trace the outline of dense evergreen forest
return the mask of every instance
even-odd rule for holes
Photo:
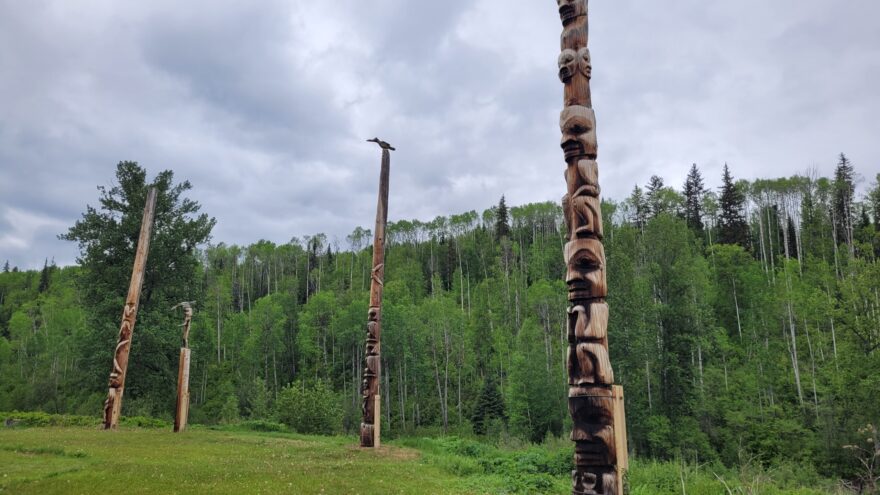
[[[880,189],[872,176],[866,194],[857,196],[855,167],[841,154],[833,177],[804,176],[736,182],[726,166],[721,189],[709,192],[695,164],[680,191],[656,177],[622,201],[603,201],[609,289],[611,352],[616,376],[626,389],[630,448],[636,456],[702,462],[797,462],[827,476],[858,477],[861,457],[873,455],[880,408]],[[166,170],[152,179],[135,162],[118,165],[116,187],[99,189],[100,198],[63,237],[81,246],[80,265],[23,272],[6,264],[0,277],[0,410],[36,410],[96,415],[101,411],[148,183],[160,189],[155,229],[129,367],[123,414],[172,417],[182,314],[170,309],[180,301],[197,301],[191,334],[193,422],[211,423],[255,419],[278,421],[311,431],[354,432],[360,420],[360,393],[371,254],[371,231],[359,227],[343,240],[317,233],[279,245],[263,240],[248,246],[208,244],[214,221],[186,196],[191,185]],[[494,207],[424,221],[402,220],[388,224],[382,360],[384,435],[457,433],[515,437],[537,442],[567,433],[565,349],[567,304],[562,251],[565,235],[560,206],[553,202],[507,207],[503,199]]]

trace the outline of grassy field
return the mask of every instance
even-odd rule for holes
[[[569,493],[570,446],[531,447],[510,451],[463,439],[401,439],[376,451],[355,448],[355,437],[312,437],[286,433],[265,433],[197,428],[178,435],[164,429],[125,428],[117,432],[105,432],[93,427],[0,428],[0,493],[31,494],[66,494],[123,493],[127,495],[153,493],[272,494],[276,493],[309,494],[444,494]],[[715,472],[668,463],[634,463],[629,476],[632,495],[675,495],[684,492],[690,495],[747,494],[812,495],[838,493],[829,485],[808,487],[771,477],[765,472]]]
[[[152,429],[129,429],[116,432],[105,432],[90,428],[37,428],[0,432],[0,493],[32,494],[149,493],[211,493],[215,494],[272,493],[320,494],[335,493],[386,494],[393,493],[441,493],[460,494],[480,492],[466,486],[464,480],[422,461],[417,450],[388,445],[375,452],[354,448],[354,438],[305,437],[296,435],[196,430],[181,434]]]

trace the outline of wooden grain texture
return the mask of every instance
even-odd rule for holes
[[[127,367],[140,296],[148,254],[155,212],[157,193],[156,188],[151,188],[148,193],[142,221],[129,289],[124,308],[120,330],[114,353],[112,368],[110,374],[108,396],[104,403],[103,422],[103,429],[114,429],[118,428],[121,411]]]
[[[188,347],[188,340],[193,312],[191,303],[187,302],[182,302],[178,306],[183,307],[184,311],[183,334],[183,346],[180,350],[177,396],[174,426],[174,432],[180,432],[185,430],[188,422],[188,415],[190,400],[189,384],[190,378],[190,371],[191,351]]]
[[[381,317],[384,280],[384,256],[389,188],[390,162],[390,151],[395,149],[384,141],[375,138],[369,142],[376,142],[382,150],[379,190],[373,247],[373,258],[366,339],[365,367],[362,385],[362,402],[363,420],[361,425],[360,446],[365,447],[378,447],[380,443],[380,426],[381,406],[379,390],[381,379]]]
[[[606,258],[602,241],[604,237],[600,196],[596,123],[591,94],[592,60],[589,48],[588,0],[556,0],[563,28],[558,66],[558,77],[564,86],[563,105],[559,123],[562,136],[560,142],[566,164],[566,192],[561,202],[569,238],[563,248],[569,297],[567,367],[569,378],[569,412],[573,422],[571,439],[575,444],[574,469],[572,473],[572,494],[577,495],[621,495],[624,489],[623,474],[627,464],[624,400],[622,387],[614,384],[614,376],[608,348],[609,343],[606,268]]]
[[[190,399],[189,385],[190,375],[191,349],[181,347],[179,361],[178,387],[176,411],[174,425],[174,432],[181,432],[185,430],[188,422],[188,415]]]

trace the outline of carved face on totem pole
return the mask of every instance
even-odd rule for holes
[[[559,74],[559,79],[564,83],[569,83],[577,70],[578,64],[577,52],[570,49],[564,49],[561,53],[558,59]]]
[[[603,245],[599,240],[591,238],[582,238],[568,242],[565,246],[565,257],[567,265],[566,281],[569,287],[570,298],[595,298],[607,296],[607,287],[605,281],[605,270],[604,266],[605,258]]]
[[[367,328],[367,340],[378,340],[378,323],[375,321],[368,321]]]
[[[580,73],[584,75],[587,79],[591,79],[592,68],[590,50],[587,48],[581,48],[577,53],[577,63]]]
[[[586,2],[583,0],[557,0],[559,13],[563,26],[565,26],[574,21],[577,17],[586,15]]]
[[[560,128],[562,132],[561,146],[567,162],[572,162],[580,158],[596,159],[598,147],[595,129],[595,115],[593,109],[577,105],[565,107],[560,116]]]
[[[576,462],[577,466],[592,465],[610,465],[616,463],[616,456],[613,427],[613,399],[609,397],[601,397],[590,396],[586,397],[574,397],[570,399],[569,404],[570,413],[574,421],[574,427],[570,438],[576,442]]]

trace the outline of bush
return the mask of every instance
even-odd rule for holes
[[[243,422],[238,426],[243,429],[260,432],[283,432],[287,431],[287,427],[283,424],[265,420],[249,420]]]
[[[95,416],[89,416],[54,414],[42,412],[21,412],[0,413],[0,418],[4,423],[16,427],[96,427],[102,425],[102,418]],[[122,416],[119,425],[124,426],[148,428],[171,428],[171,422],[164,420],[141,416]]]
[[[220,410],[220,422],[223,424],[230,424],[239,422],[240,418],[239,407],[239,402],[237,396],[234,394],[229,394]]]
[[[120,418],[120,426],[125,426],[145,428],[170,428],[173,426],[172,422],[165,420],[156,418],[141,416],[124,416]]]
[[[280,422],[285,424],[297,432],[307,434],[334,434],[341,431],[342,423],[342,412],[341,401],[326,383],[319,381],[312,385],[306,385],[302,382],[293,383],[284,388],[279,394],[276,403],[276,416]]]
[[[99,417],[52,414],[41,412],[19,412],[15,411],[7,413],[0,413],[0,418],[3,418],[5,424],[12,426],[27,427],[68,426],[98,426],[101,422]]]

